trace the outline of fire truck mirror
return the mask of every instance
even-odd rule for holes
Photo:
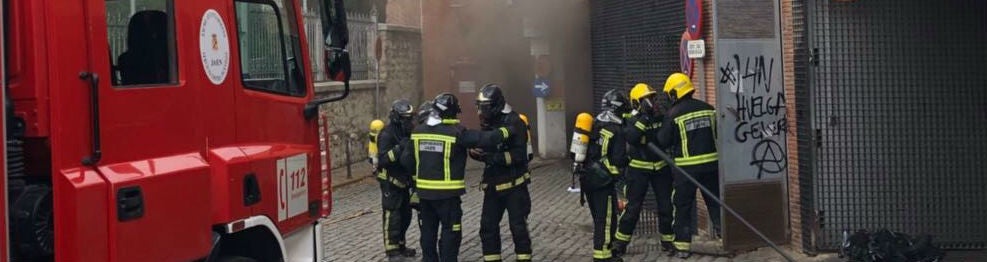
[[[322,0],[322,18],[325,54],[323,58],[326,73],[329,79],[336,81],[342,81],[344,84],[344,88],[341,94],[331,97],[325,97],[313,100],[306,105],[303,112],[306,119],[314,119],[318,112],[319,105],[342,100],[348,96],[350,90],[349,81],[351,74],[351,70],[350,55],[346,47],[348,43],[348,26],[344,4],[344,0]]]

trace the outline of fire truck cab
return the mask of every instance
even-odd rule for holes
[[[321,218],[328,216],[331,205],[330,178],[320,153],[319,105],[345,98],[348,92],[349,60],[346,50],[346,18],[342,0],[308,0],[320,6],[321,32],[306,36],[301,0],[2,0],[2,89],[4,142],[0,208],[6,219],[0,219],[0,261],[322,261]],[[326,73],[333,80],[346,82],[346,88],[329,99],[315,97],[313,83],[316,73]],[[309,53],[318,51],[325,66],[314,71]],[[309,40],[325,41],[324,47],[308,48]]]

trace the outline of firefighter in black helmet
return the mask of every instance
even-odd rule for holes
[[[628,202],[625,209],[621,214],[618,228],[615,234],[614,253],[619,256],[625,253],[639,219],[643,201],[650,186],[654,190],[658,206],[658,228],[662,249],[670,256],[675,254],[672,245],[674,237],[671,225],[672,219],[671,193],[673,180],[666,163],[657,155],[649,151],[647,147],[648,143],[654,143],[656,135],[661,123],[662,117],[658,111],[657,94],[651,87],[643,83],[639,83],[632,88],[629,95],[634,111],[624,130],[629,149],[628,150],[630,161],[625,178]]]
[[[398,161],[406,145],[413,127],[413,107],[408,100],[400,99],[393,102],[389,115],[389,124],[384,127],[377,136],[378,156],[377,178],[380,183],[383,213],[383,226],[385,253],[390,261],[401,261],[403,257],[416,257],[416,251],[405,246],[405,236],[411,221],[410,195],[411,175]]]
[[[586,163],[580,179],[580,188],[588,203],[594,226],[593,247],[593,261],[622,261],[619,256],[615,256],[611,251],[613,240],[613,236],[617,227],[617,219],[615,183],[622,174],[629,161],[626,154],[626,142],[623,135],[624,114],[630,112],[630,104],[627,98],[617,90],[610,90],[604,94],[602,101],[602,110],[596,117],[593,125]]]
[[[693,98],[694,88],[688,76],[681,73],[674,73],[667,78],[663,91],[674,101],[657,136],[660,147],[667,148],[677,165],[690,174],[703,185],[719,197],[718,159],[716,140],[715,110],[711,105]],[[672,197],[675,209],[673,229],[675,233],[674,246],[677,251],[676,256],[680,258],[687,258],[691,255],[692,225],[693,221],[692,216],[695,205],[697,187],[676,170],[674,182],[674,193]],[[708,196],[705,199],[710,220],[713,225],[714,234],[718,234],[720,222],[720,206]]]
[[[484,194],[480,223],[480,235],[484,261],[502,261],[501,252],[500,222],[506,210],[513,239],[517,261],[530,261],[532,253],[531,241],[527,225],[527,218],[531,210],[531,203],[527,185],[530,179],[528,169],[527,142],[528,144],[527,127],[518,114],[507,104],[500,87],[495,84],[486,84],[479,91],[476,101],[481,124],[483,130],[495,130],[501,128],[508,128],[514,130],[525,130],[525,132],[512,133],[503,143],[481,147],[471,151],[471,157],[485,163],[481,188]]]
[[[433,100],[432,111],[425,123],[416,127],[411,135],[411,147],[402,154],[401,161],[410,170],[416,170],[415,185],[420,200],[419,215],[422,254],[424,262],[443,261],[457,261],[462,235],[461,217],[462,213],[460,196],[466,193],[464,176],[468,148],[483,147],[501,144],[505,139],[515,133],[524,133],[523,129],[500,128],[490,131],[468,130],[459,123],[457,116],[461,111],[458,100],[453,94],[442,93]],[[441,242],[437,239],[441,228]]]

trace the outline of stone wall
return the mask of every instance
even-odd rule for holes
[[[382,53],[380,77],[388,82],[389,87],[381,100],[381,107],[382,117],[386,117],[385,113],[390,107],[391,102],[400,98],[409,99],[416,108],[422,101],[423,80],[422,75],[421,34],[418,28],[387,24],[381,24],[378,34],[382,41]]]
[[[374,110],[376,87],[374,80],[351,81],[351,90],[347,98],[343,100],[323,105],[319,110],[329,118],[330,150],[329,155],[332,167],[340,167],[346,164],[346,143],[349,143],[350,162],[365,161],[367,157],[366,140],[370,122],[374,119]],[[343,88],[342,83],[332,82],[316,84],[316,93],[323,96],[337,96]],[[385,83],[381,82],[380,87],[382,94],[386,89]]]
[[[345,100],[324,105],[319,110],[329,117],[329,128],[331,141],[329,156],[331,160],[331,167],[341,167],[346,165],[347,143],[349,143],[349,151],[350,163],[366,161],[367,157],[366,143],[369,124],[375,118],[386,121],[391,102],[399,98],[409,99],[415,107],[421,103],[422,82],[421,65],[421,42],[420,29],[386,24],[381,24],[378,34],[382,42],[379,89],[380,93],[379,100],[375,98],[377,91],[377,80],[364,80],[351,82],[351,92]],[[316,95],[321,96],[336,96],[343,88],[342,83],[334,82],[316,83]],[[371,69],[370,78],[376,78],[376,72]],[[379,111],[380,116],[375,116],[375,106]]]

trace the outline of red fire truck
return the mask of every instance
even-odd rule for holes
[[[0,207],[6,219],[0,221],[0,261],[322,261],[319,219],[328,216],[331,206],[329,173],[322,171],[318,106],[347,97],[350,74],[345,11],[341,0],[2,0],[3,90],[4,141]],[[334,97],[316,98],[312,84],[316,72],[347,84]],[[317,3],[322,34],[306,35],[302,5],[309,6]],[[313,72],[307,40],[326,41],[319,48],[325,67]]]

